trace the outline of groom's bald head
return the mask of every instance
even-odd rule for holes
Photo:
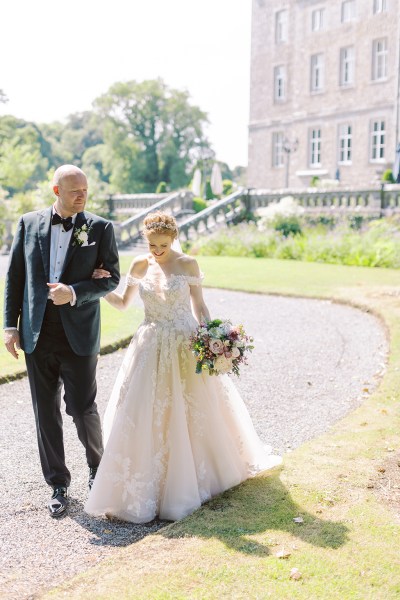
[[[59,166],[56,170],[53,177],[53,187],[62,185],[62,181],[63,179],[72,175],[80,175],[86,177],[84,172],[80,168],[69,164]]]
[[[64,218],[83,211],[87,200],[88,187],[86,175],[81,169],[73,165],[63,165],[56,170],[53,179],[53,190],[56,197],[55,208],[59,215]]]

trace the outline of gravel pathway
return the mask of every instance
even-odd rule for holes
[[[237,384],[249,409],[260,437],[282,453],[287,452],[309,439],[327,430],[335,422],[361,403],[366,389],[373,390],[385,366],[388,346],[383,329],[377,318],[352,308],[323,301],[284,298],[205,289],[205,296],[213,316],[229,317],[234,322],[243,322],[247,331],[254,334],[256,349]],[[115,553],[118,548],[132,543],[163,526],[163,522],[154,522],[148,526],[121,523],[88,517],[82,512],[86,495],[87,473],[83,452],[70,418],[64,418],[67,461],[73,477],[70,493],[71,507],[68,516],[58,521],[50,519],[45,507],[50,491],[43,481],[39,465],[33,417],[27,379],[0,386],[0,597],[15,600],[32,598]],[[100,358],[98,373],[98,406],[103,413],[116,372],[122,360],[123,350]]]

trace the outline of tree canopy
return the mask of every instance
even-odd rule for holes
[[[165,188],[169,191],[188,186],[196,166],[200,166],[203,172],[208,170],[208,165],[214,154],[204,132],[208,119],[206,113],[191,103],[188,92],[171,88],[161,79],[141,81],[116,82],[107,92],[94,101],[92,110],[72,114],[63,122],[39,123],[29,122],[10,115],[0,116],[0,186],[10,197],[16,194],[41,189],[40,184],[49,180],[49,173],[61,164],[72,163],[83,168],[90,178],[92,187],[98,192],[123,193],[155,192],[160,182],[165,182]],[[0,102],[7,102],[7,97],[0,88]],[[224,164],[224,177],[230,169]]]
[[[190,179],[190,174],[195,162],[196,149],[205,142],[203,128],[207,121],[207,115],[197,107],[190,104],[188,92],[170,89],[161,79],[140,82],[132,81],[114,84],[106,93],[94,102],[95,112],[103,119],[105,144],[111,151],[111,185],[122,191],[134,189],[147,192],[154,191],[162,179],[171,190],[187,185]]]

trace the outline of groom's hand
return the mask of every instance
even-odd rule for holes
[[[7,349],[17,360],[19,356],[17,350],[21,349],[20,348],[20,339],[18,330],[15,329],[11,330],[4,330],[4,342]]]
[[[61,305],[69,303],[73,300],[73,295],[71,290],[69,286],[65,284],[59,283],[47,283],[49,290],[50,299],[52,300],[55,305]]]

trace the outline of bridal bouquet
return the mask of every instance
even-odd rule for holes
[[[195,356],[197,361],[196,368],[196,373],[200,373],[204,370],[208,370],[210,375],[217,375],[232,372],[239,377],[239,365],[242,363],[246,364],[246,353],[253,350],[253,338],[246,334],[242,325],[232,326],[231,322],[227,320],[214,319],[200,325],[190,339],[190,348]]]

